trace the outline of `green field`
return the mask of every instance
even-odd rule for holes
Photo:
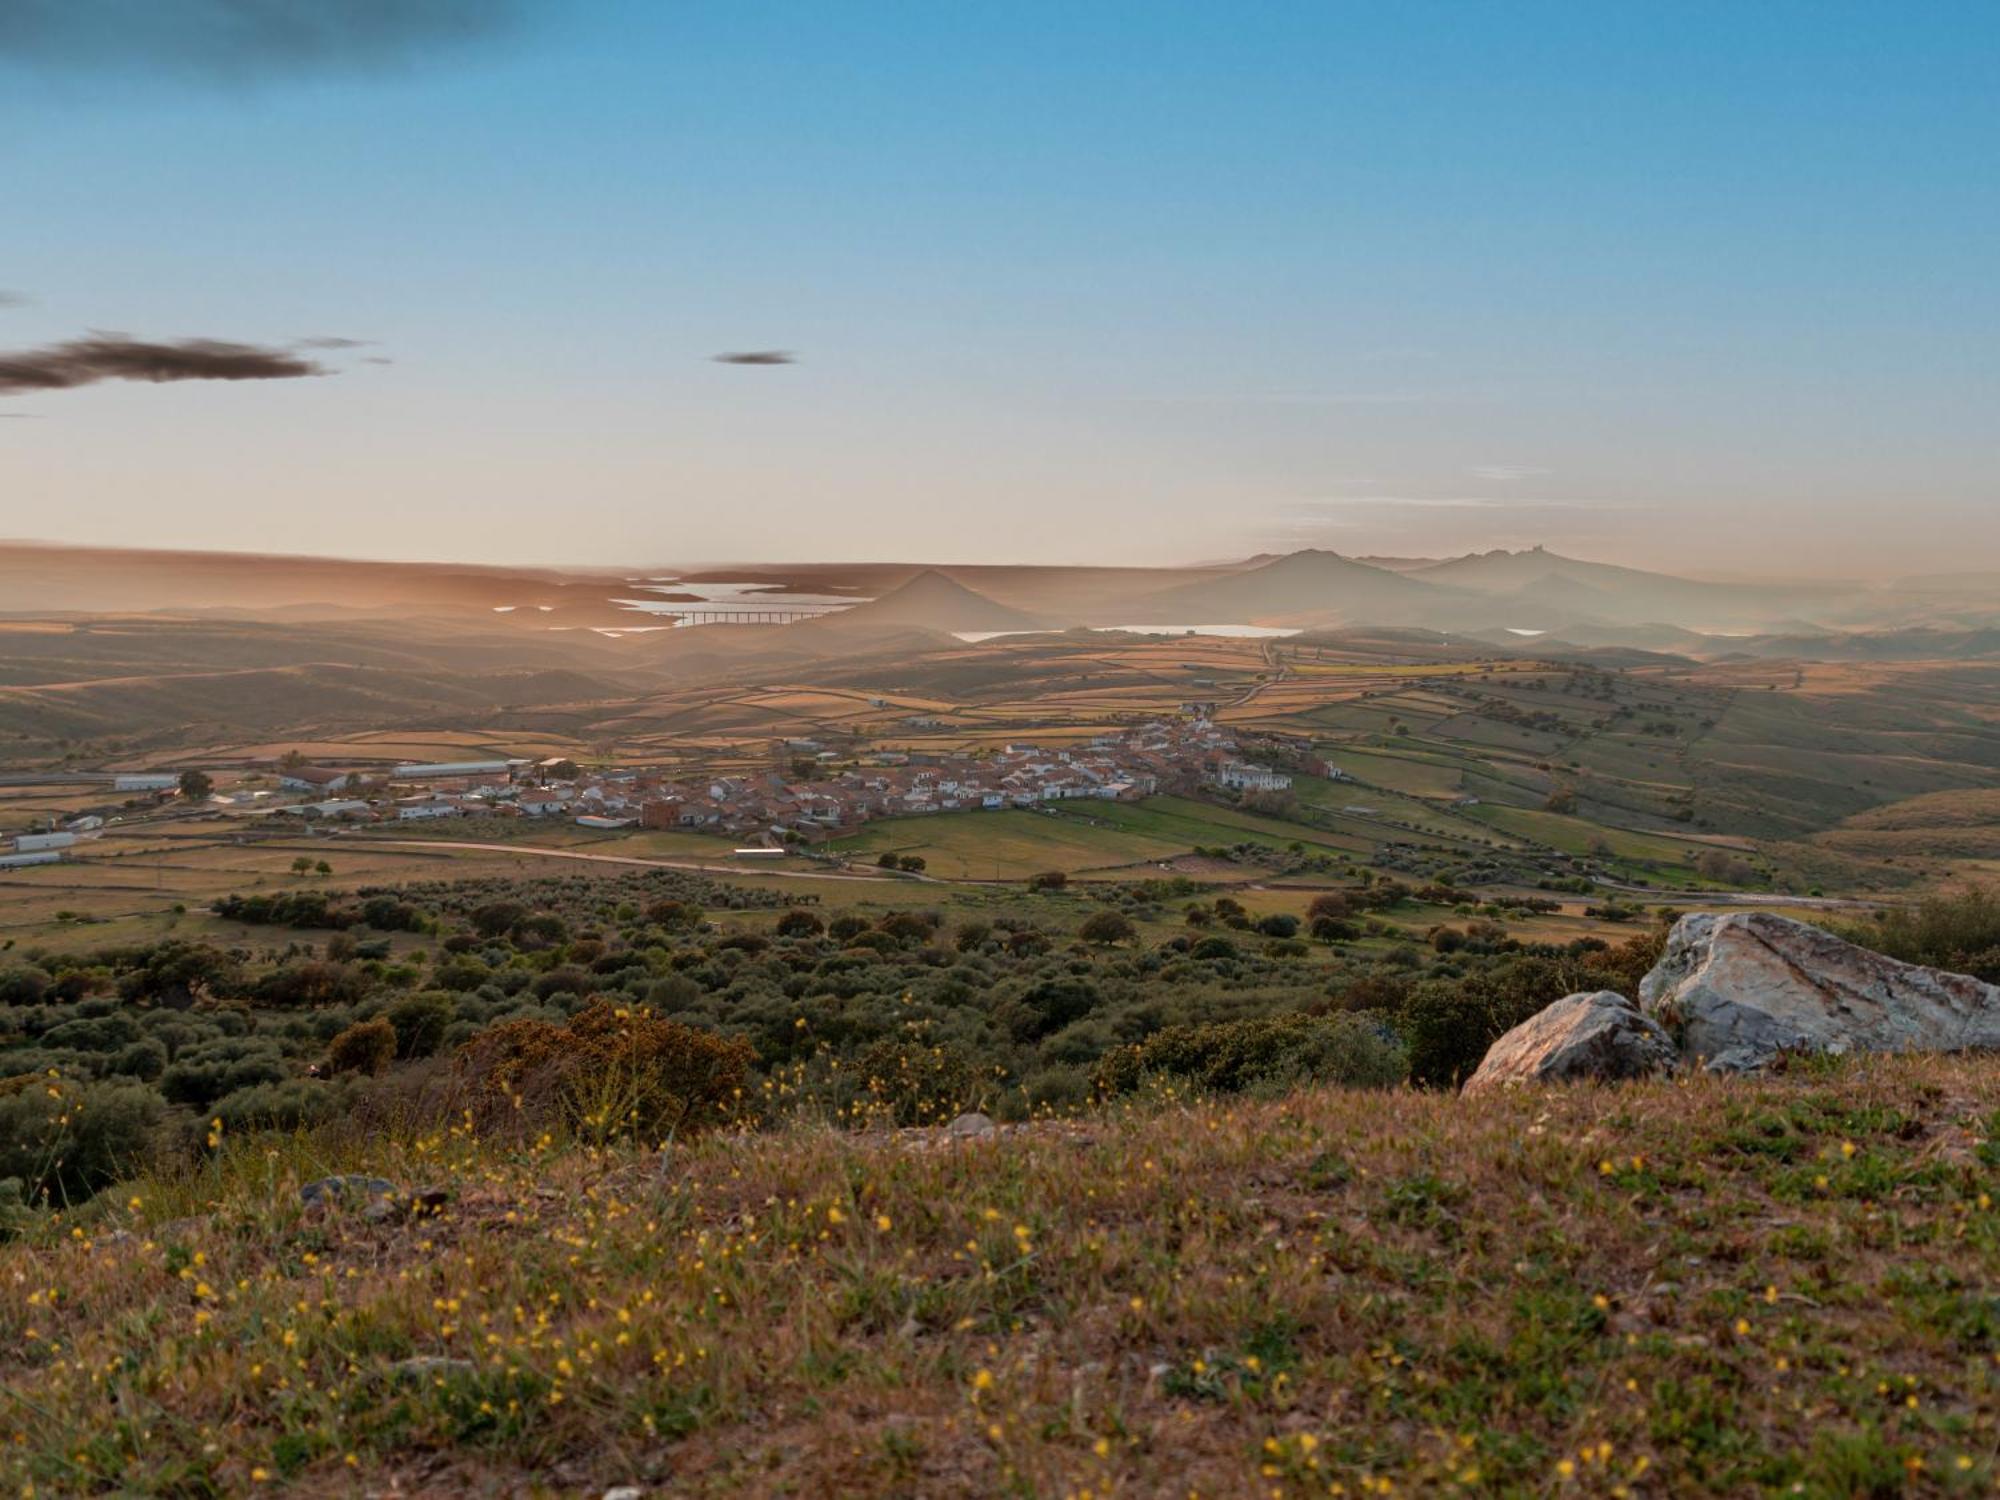
[[[886,852],[920,855],[927,863],[926,873],[948,879],[1011,880],[1042,871],[1076,872],[1166,858],[1185,852],[1188,843],[1154,836],[1110,822],[1096,823],[1072,816],[1012,809],[937,814],[875,821],[829,847],[864,861]]]

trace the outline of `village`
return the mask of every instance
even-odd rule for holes
[[[585,828],[675,830],[729,837],[766,851],[819,843],[879,818],[1034,807],[1077,799],[1131,801],[1162,792],[1187,793],[1205,788],[1243,795],[1287,793],[1294,773],[1250,760],[1236,736],[1202,715],[1099,734],[1079,745],[1049,748],[1021,742],[971,753],[828,746],[813,738],[774,741],[771,770],[759,772],[620,767],[588,770],[567,759],[502,758],[365,767],[320,766],[294,756],[251,770],[228,790],[190,798],[187,780],[170,773],[121,780],[116,789],[148,791],[162,808],[198,801],[224,814],[342,824],[405,823],[477,817],[563,820]],[[104,814],[91,812],[42,831],[23,832],[0,862],[40,863],[60,860],[104,828]],[[1333,768],[1308,757],[1301,768],[1323,775],[1339,775]],[[1267,747],[1297,762],[1298,751]]]
[[[1081,746],[1054,748],[1014,742],[989,752],[952,753],[854,748],[830,749],[812,738],[777,741],[772,771],[707,775],[630,766],[593,772],[566,760],[469,762],[397,766],[376,794],[340,796],[364,780],[355,773],[303,765],[280,770],[279,789],[318,795],[274,810],[308,818],[411,821],[479,815],[566,819],[586,827],[685,830],[753,840],[771,847],[822,841],[876,819],[964,811],[1030,808],[1071,799],[1134,800],[1163,791],[1190,791],[1205,786],[1240,792],[1281,792],[1291,787],[1292,773],[1245,760],[1235,737],[1205,718],[1147,724],[1125,732],[1100,734]]]

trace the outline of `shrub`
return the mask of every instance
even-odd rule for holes
[[[1100,1000],[1099,990],[1087,979],[1064,975],[1039,980],[1020,996],[1002,1003],[996,1010],[996,1017],[1017,1041],[1030,1042],[1051,1034],[1088,1015]]]
[[[119,986],[120,993],[129,1000],[185,1009],[203,996],[234,993],[242,981],[238,965],[228,955],[209,945],[172,940],[154,946],[122,976]]]
[[[159,1098],[145,1085],[122,1082],[77,1083],[39,1076],[11,1082],[0,1096],[0,1179],[18,1178],[30,1201],[76,1202],[143,1165],[153,1150],[162,1108]]]
[[[780,935],[791,938],[820,936],[825,930],[825,924],[819,916],[807,910],[795,908],[780,915],[774,930]]]
[[[530,913],[522,902],[510,900],[499,900],[482,904],[471,913],[470,919],[475,929],[482,935],[490,938],[503,936]]]
[[[2000,982],[2000,889],[1968,887],[1957,892],[1927,896],[1914,907],[1889,910],[1872,923],[1840,929],[1840,935],[1901,961],[1973,975],[1988,982]]]
[[[1119,912],[1108,910],[1093,914],[1080,926],[1078,934],[1084,941],[1102,945],[1119,944],[1130,940],[1137,934],[1134,924]]]
[[[908,1127],[950,1121],[971,1101],[975,1069],[965,1049],[951,1043],[932,1043],[920,1035],[882,1038],[864,1052],[858,1062],[858,1072],[870,1097],[889,1112],[896,1125]]]
[[[185,1048],[159,1077],[158,1090],[169,1102],[201,1109],[226,1094],[254,1084],[278,1082],[287,1076],[287,1067],[273,1042],[225,1036]]]
[[[259,1130],[296,1130],[319,1123],[331,1117],[344,1101],[344,1095],[327,1083],[306,1079],[289,1079],[282,1082],[258,1084],[228,1094],[211,1104],[208,1114],[223,1121],[225,1133],[234,1135]]]
[[[1295,1015],[1167,1027],[1137,1045],[1116,1049],[1100,1062],[1095,1081],[1100,1094],[1132,1092],[1148,1075],[1166,1075],[1211,1091],[1236,1092],[1250,1087],[1279,1088],[1314,1082],[1384,1088],[1402,1080],[1407,1068],[1402,1050],[1382,1027],[1356,1015],[1319,1016]]]
[[[16,967],[0,972],[0,1005],[28,1006],[42,1003],[51,983],[51,976],[39,968],[29,967]]]
[[[366,973],[352,965],[324,960],[307,960],[285,965],[264,976],[255,985],[255,998],[261,1003],[276,1006],[317,1006],[354,1004],[366,996],[369,986]]]
[[[665,1139],[724,1122],[736,1113],[754,1053],[748,1042],[691,1027],[641,1011],[627,1011],[598,1000],[562,1025],[531,1018],[504,1022],[462,1046],[453,1063],[465,1106],[485,1129],[512,1125],[531,1132],[558,1127],[602,1136],[630,1134],[649,1140]]]
[[[1035,874],[1028,878],[1027,884],[1029,891],[1058,891],[1064,889],[1068,883],[1067,873],[1060,871],[1049,871]]]
[[[439,1049],[454,1015],[454,1006],[450,995],[437,991],[425,991],[402,1000],[390,1008],[386,1016],[396,1036],[396,1057],[405,1060],[430,1056]]]
[[[336,1036],[329,1045],[328,1056],[329,1069],[334,1073],[354,1072],[373,1076],[394,1060],[398,1049],[398,1035],[395,1027],[387,1017],[376,1017],[347,1027]]]

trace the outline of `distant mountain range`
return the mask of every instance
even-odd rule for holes
[[[853,649],[864,634],[1001,632],[1120,625],[1245,625],[1310,630],[1366,627],[1444,632],[1502,644],[1544,639],[1575,648],[1713,654],[1816,650],[1862,660],[1875,651],[1987,654],[2000,623],[2000,573],[1982,569],[1905,578],[1892,584],[1720,582],[1584,560],[1538,547],[1441,559],[1346,556],[1319,548],[1185,568],[874,564],[754,565],[687,575],[687,581],[762,582],[774,606],[790,591],[866,598],[844,612],[796,625],[795,650]],[[659,595],[661,571],[494,567],[0,543],[0,615],[149,613],[275,620],[446,618],[517,633],[630,629],[646,620],[628,601]],[[702,646],[731,656],[744,642]],[[691,651],[677,640],[661,652]]]
[[[1143,615],[1129,623],[1258,624],[1360,622],[1389,623],[1415,622],[1436,600],[1436,590],[1399,574],[1357,562],[1329,551],[1307,550],[1282,556],[1238,572],[1168,589],[1139,603]]]

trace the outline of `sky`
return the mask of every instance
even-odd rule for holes
[[[726,0],[0,0],[0,537],[487,562],[648,566],[742,559],[1165,563],[1319,546],[1354,555],[1433,555],[1542,543],[1577,556],[1725,576],[1868,575],[2000,567],[2000,5],[1971,2],[1463,0],[966,4]],[[291,9],[316,21],[260,33],[243,18]]]

